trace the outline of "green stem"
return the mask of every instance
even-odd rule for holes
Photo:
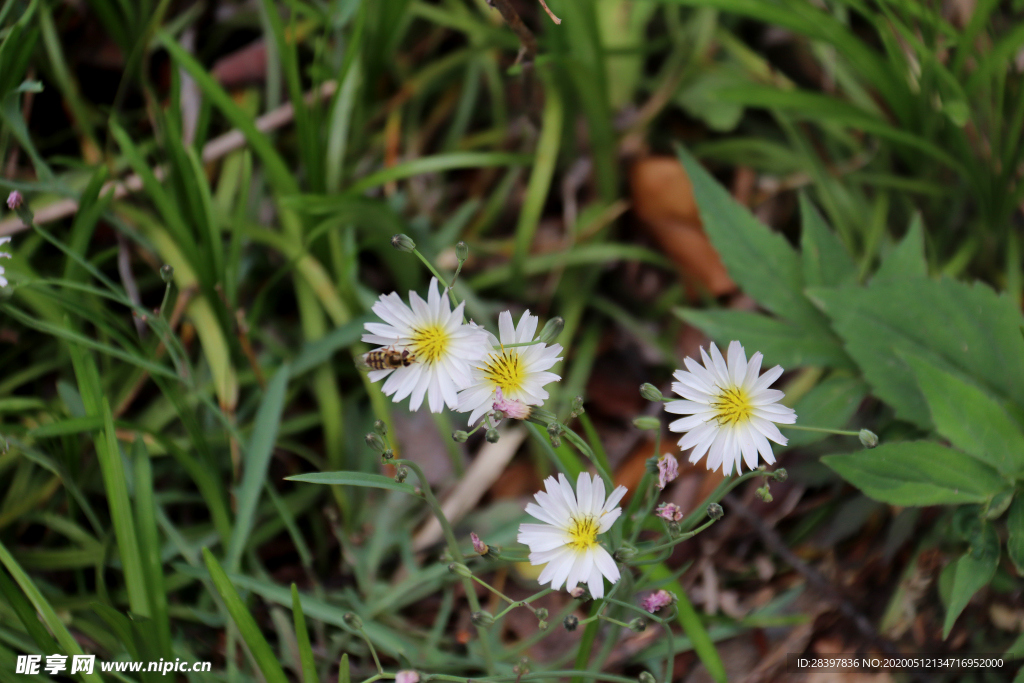
[[[708,505],[719,502],[731,491],[742,482],[755,477],[760,476],[764,477],[771,476],[771,473],[760,469],[751,471],[737,477],[723,480],[713,492],[692,512],[684,518],[680,525],[684,529],[692,529],[697,523],[702,518],[706,515]]]
[[[629,624],[610,617],[599,614],[598,617],[600,619],[627,629],[631,627]]]
[[[592,462],[605,483],[608,493],[615,487],[611,476],[595,455],[593,451],[585,441],[569,427],[563,425],[563,435],[586,457]]]
[[[362,627],[358,630],[365,641],[369,649],[378,671],[378,675],[384,674],[383,668],[380,662],[378,655],[372,642]]]
[[[442,674],[430,674],[423,676],[423,682],[427,683],[432,680],[449,681],[456,683],[467,683],[471,681],[475,683],[502,683],[508,681],[535,681],[570,677],[585,678],[612,683],[636,683],[636,679],[627,677],[582,670],[557,670],[533,673],[522,675],[504,675],[485,677],[475,677],[471,678]]]
[[[409,467],[417,476],[425,499],[441,526],[451,555],[454,561],[463,564],[465,560],[455,536],[454,532],[441,507],[423,471],[417,463],[408,460],[400,459],[393,461],[397,464],[403,464]],[[487,632],[485,628],[478,625],[477,629],[480,640],[481,649],[488,672],[494,672],[494,664]],[[469,578],[462,578],[467,599],[473,612],[481,612],[481,607],[472,583]]]
[[[839,430],[827,428],[780,424],[777,426],[784,429],[832,434],[850,436],[859,436],[859,431]]]
[[[690,539],[709,527],[718,520],[710,519],[708,522],[694,530],[683,534],[669,542],[662,544],[646,548],[638,549],[638,554],[642,554],[669,549],[682,542]]]
[[[458,306],[458,302],[451,288],[445,278],[443,278],[430,261],[419,252],[419,250],[414,248],[412,251],[426,266],[430,271],[446,289],[452,304],[453,308]]]

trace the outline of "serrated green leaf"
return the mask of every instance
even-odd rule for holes
[[[1024,437],[1019,426],[1007,414],[1001,405],[978,387],[922,358],[907,357],[930,410],[936,431],[958,448],[988,464],[1005,474],[1018,474],[1024,471]]]
[[[965,454],[931,442],[900,442],[850,454],[824,456],[821,461],[871,498],[894,505],[911,506],[975,503],[981,503],[1009,486],[994,469]]]
[[[914,277],[927,278],[927,264],[924,241],[924,232],[920,214],[915,214],[906,234],[897,247],[886,256],[879,268],[872,278],[872,284],[879,282],[905,279]]]
[[[822,286],[835,286],[856,283],[857,268],[850,254],[827,224],[815,206],[801,193],[799,197],[802,224],[801,233],[801,252],[805,285],[809,287]]]
[[[1017,496],[1010,507],[1006,523],[1008,532],[1007,551],[1009,557],[1017,569],[1019,574],[1024,574],[1024,497]]]
[[[943,629],[943,639],[947,638],[955,622],[974,594],[990,582],[994,576],[999,562],[1000,548],[998,537],[992,524],[985,521],[978,539],[969,552],[959,558],[955,565]]]
[[[808,290],[809,296],[818,302],[833,320],[833,327],[845,341],[845,349],[858,364],[875,395],[893,407],[899,417],[926,429],[931,427],[930,412],[913,373],[900,355],[927,357],[969,377],[1004,405],[1013,416],[1024,404],[1024,342],[1020,333],[1021,315],[1009,297],[998,295],[985,284],[970,285],[946,279],[938,281],[913,278],[872,283],[868,288],[852,287]]]
[[[803,294],[804,285],[799,255],[788,243],[783,236],[773,232],[734,200],[689,152],[680,147],[677,152],[691,182],[704,229],[729,272],[742,289],[775,314],[795,322],[806,323],[827,329],[827,323]]]
[[[856,367],[839,346],[831,333],[818,334],[818,330],[809,330],[777,318],[753,312],[729,310],[676,309],[675,313],[689,323],[699,328],[724,348],[731,340],[739,340],[748,349],[760,351],[764,356],[765,366],[781,365],[786,368],[809,366],[820,366],[852,369]]]

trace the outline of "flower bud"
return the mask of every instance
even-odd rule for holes
[[[420,679],[418,672],[411,670],[398,671],[395,678],[395,683],[419,683]]]
[[[343,620],[346,625],[353,629],[358,630],[363,628],[363,624],[359,616],[352,612],[346,612],[343,616]]]
[[[572,632],[576,630],[578,626],[579,622],[578,618],[574,615],[569,615],[564,618],[563,622],[563,626],[566,631]]]
[[[561,439],[558,437],[551,437],[550,442],[553,448],[559,448],[561,445]]]
[[[667,521],[673,521],[677,522],[682,520],[684,516],[682,508],[674,503],[662,503],[657,507],[656,514]]]
[[[550,437],[557,437],[561,435],[564,430],[562,424],[558,422],[552,422],[547,425],[547,431]]]
[[[548,609],[542,607],[536,609],[535,614],[538,619],[542,621],[547,619],[549,615]]]
[[[368,446],[375,451],[382,454],[387,450],[387,446],[381,437],[375,433],[366,433],[365,441]]]
[[[453,562],[448,565],[448,571],[464,578],[471,578],[473,575],[470,569],[464,564],[456,562]]]
[[[759,499],[766,503],[773,501],[773,496],[771,495],[769,487],[766,485],[762,487],[757,489],[756,494]]]
[[[547,621],[543,620],[541,620],[538,624],[538,629],[542,631],[544,631],[548,629],[549,625]]]
[[[382,420],[379,419],[374,422],[374,432],[383,438],[387,435],[388,431],[386,423]]]
[[[877,435],[872,431],[865,429],[861,429],[858,435],[860,441],[865,448],[873,448],[877,446],[879,440]]]
[[[657,418],[650,416],[641,416],[633,419],[633,425],[639,429],[655,431],[660,429],[662,423]]]
[[[162,280],[165,284],[169,284],[173,281],[174,275],[174,269],[170,264],[166,264],[161,267],[159,272]]]
[[[644,671],[639,674],[638,679],[639,683],[657,683],[654,676],[648,672]]]
[[[585,588],[578,586],[568,591],[571,597],[575,599],[580,599],[585,596],[586,592]]]
[[[398,468],[394,477],[395,481],[399,483],[404,483],[409,473],[409,467],[403,465]]]
[[[471,540],[474,550],[477,554],[482,555],[486,554],[488,550],[488,545],[482,541],[479,537],[475,532],[471,532],[470,536]]]
[[[636,549],[628,544],[624,544],[613,553],[613,558],[616,562],[627,563],[635,557],[637,553]]]
[[[654,401],[658,402],[663,400],[663,395],[661,391],[651,383],[645,383],[641,385],[640,390],[641,396],[648,401]]]
[[[486,431],[485,436],[485,440],[489,443],[497,443],[500,438],[500,434],[496,428],[491,428]]]
[[[773,478],[776,480],[774,481],[783,482],[787,481],[788,477],[788,471],[784,468],[779,468],[773,472]]]
[[[471,622],[475,625],[481,627],[488,627],[494,624],[494,617],[488,611],[479,611],[471,614]]]
[[[630,630],[637,633],[642,632],[646,629],[647,623],[643,618],[637,617],[630,621],[628,625]]]
[[[416,244],[411,238],[403,234],[396,234],[391,239],[391,246],[400,251],[405,252],[411,252],[416,249]]]
[[[681,525],[678,521],[672,520],[668,521],[666,525],[669,536],[674,539],[679,537],[681,533]]]
[[[468,258],[469,250],[468,246],[465,242],[461,241],[456,244],[455,251],[457,258],[459,262],[464,262]]]
[[[572,400],[570,409],[573,416],[577,416],[585,413],[584,404],[584,400],[582,396],[577,396]]]
[[[11,210],[16,210],[22,207],[24,202],[23,195],[19,191],[15,190],[9,194],[7,201],[7,207]]]
[[[724,511],[721,505],[717,503],[711,503],[707,509],[707,513],[708,517],[717,521],[722,519],[724,516]]]
[[[389,464],[390,461],[394,459],[394,453],[392,449],[388,448],[381,454],[381,460],[382,464]]]
[[[469,436],[467,432],[462,430],[457,430],[452,433],[452,438],[454,442],[461,443],[465,443],[468,439]]]
[[[655,455],[648,458],[645,462],[645,471],[650,474],[655,474],[655,475],[659,473],[659,465],[660,457]]]
[[[562,331],[564,324],[564,319],[561,317],[556,317],[549,320],[542,329],[538,338],[541,343],[550,344],[555,341]]]

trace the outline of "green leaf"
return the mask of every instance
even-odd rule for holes
[[[932,442],[901,442],[848,454],[822,457],[823,462],[871,498],[894,505],[915,506],[973,503],[981,503],[1009,486],[994,469],[967,455]]]
[[[291,376],[295,377],[315,368],[331,359],[336,352],[349,346],[359,341],[364,330],[364,323],[376,319],[373,315],[362,316],[336,328],[319,339],[305,343],[291,363]]]
[[[341,471],[337,472],[327,472],[311,473],[287,477],[286,480],[306,483],[332,485],[346,485],[362,487],[396,490],[411,494],[415,494],[415,487],[409,484],[397,482],[392,478],[377,474],[357,472]]]
[[[782,365],[787,368],[807,366],[820,366],[855,369],[855,365],[836,342],[835,336],[830,333],[818,334],[816,330],[809,330],[783,320],[765,315],[746,311],[691,309],[676,308],[675,313],[687,322],[699,328],[724,348],[731,340],[739,340],[748,349],[760,351],[764,356],[764,366]]]
[[[245,451],[243,478],[237,494],[237,514],[226,556],[226,563],[232,571],[237,570],[247,541],[255,522],[256,510],[276,441],[284,404],[290,369],[288,364],[283,364],[269,383],[254,420],[254,427]]]
[[[1006,522],[1008,532],[1007,549],[1008,555],[1020,574],[1024,574],[1024,497],[1017,495],[1010,507]]]
[[[301,661],[304,683],[320,683],[316,669],[314,656],[311,645],[299,594],[296,584],[292,582],[291,586],[293,615],[296,635]]]
[[[84,654],[77,642],[72,636],[54,609],[2,543],[0,541],[0,563],[5,567],[38,614],[41,620],[55,637],[61,649],[65,655],[71,656]],[[96,673],[86,675],[82,673],[82,680],[88,683],[102,683],[102,678]]]
[[[799,197],[802,223],[801,236],[801,246],[804,280],[807,286],[835,286],[855,283],[857,278],[857,268],[850,254],[826,223],[814,205],[801,193]]]
[[[907,361],[913,370],[929,408],[936,431],[958,448],[1006,474],[1018,474],[1024,471],[1024,434],[999,403],[975,385],[922,358],[906,357]]]
[[[990,582],[994,576],[999,562],[1000,548],[998,537],[992,524],[985,522],[982,531],[970,551],[956,561],[943,629],[943,639],[947,638],[955,622],[974,594]]]
[[[348,659],[348,653],[342,655],[340,662],[338,683],[351,683],[351,676],[350,667]]]
[[[857,410],[868,391],[868,387],[860,378],[840,376],[833,376],[821,382],[802,397],[793,407],[802,423],[826,428],[843,429]],[[792,430],[784,432],[789,440],[789,446],[802,446],[817,442],[830,436],[826,433]]]
[[[156,519],[157,514],[154,496],[152,467],[149,454],[142,438],[137,437],[133,445],[135,496],[135,517],[138,524],[138,536],[142,566],[149,591],[153,623],[157,641],[157,655],[170,659],[172,655],[172,644],[171,629],[161,555],[161,548]]]
[[[267,683],[288,683],[288,679],[281,668],[278,657],[269,646],[258,625],[248,610],[221,566],[208,548],[203,548],[202,553],[211,578],[217,591],[225,603],[227,609],[254,658]]]
[[[799,256],[782,235],[772,231],[736,202],[722,186],[682,147],[676,149],[691,182],[704,228],[730,274],[743,289],[774,313],[795,322],[807,323],[827,330],[827,323],[803,294],[804,284]]]
[[[927,264],[925,252],[923,227],[920,214],[914,215],[908,230],[902,241],[883,261],[878,270],[872,278],[872,283],[916,277],[927,278]]]
[[[931,426],[930,411],[909,366],[901,358],[905,356],[926,357],[968,377],[1007,408],[1013,416],[1024,404],[1024,340],[1020,335],[1021,316],[1010,297],[998,295],[986,285],[979,283],[971,285],[945,279],[938,281],[915,278],[871,283],[867,288],[810,289],[808,295],[820,304],[833,320],[833,326],[845,342],[845,349],[856,362],[876,395],[895,409],[897,416],[928,430]]]
[[[56,642],[40,621],[35,608],[9,577],[5,571],[0,571],[0,595],[13,610],[29,635],[42,652],[53,653],[60,651]]]
[[[677,606],[677,620],[686,636],[690,639],[694,650],[704,664],[713,680],[719,683],[725,683],[727,679],[726,671],[723,663],[712,640],[699,615],[689,600],[678,579],[672,579],[672,572],[663,564],[659,564],[651,571],[650,580],[675,594],[678,598]]]

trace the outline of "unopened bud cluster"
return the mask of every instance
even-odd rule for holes
[[[391,239],[391,245],[396,249],[403,252],[411,252],[416,249],[416,244],[411,238],[403,234],[396,234]]]

